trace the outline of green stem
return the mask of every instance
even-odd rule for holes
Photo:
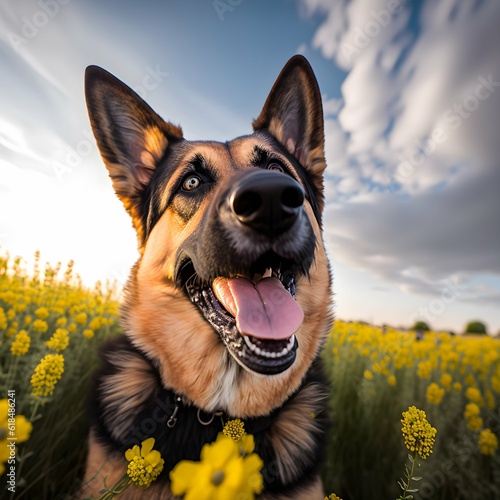
[[[10,356],[10,361],[7,376],[6,385],[6,389],[9,390],[14,388],[11,385],[12,381],[15,380],[19,357],[19,356],[15,355],[11,355],[13,356]]]
[[[36,398],[31,415],[29,419],[29,422],[33,422],[39,407],[40,403],[41,402],[37,399]]]
[[[407,483],[403,493],[402,499],[404,500],[406,499],[406,495],[410,487],[410,484],[413,477],[414,470],[416,457],[417,453],[415,451],[413,455],[413,459],[411,462],[411,470],[409,474],[407,480],[408,478]]]
[[[106,491],[102,496],[100,496],[98,500],[109,500],[120,494],[122,492],[131,484],[131,479],[125,473],[115,484],[111,489],[108,488],[104,479],[104,484]]]

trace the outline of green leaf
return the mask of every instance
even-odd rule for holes
[[[418,489],[412,489],[410,490],[406,490],[410,493],[414,493],[418,492]]]
[[[423,478],[421,477],[412,477],[412,480],[417,481],[419,481]]]
[[[408,458],[411,464],[412,462],[413,464],[414,459],[412,455],[410,454],[408,454]]]

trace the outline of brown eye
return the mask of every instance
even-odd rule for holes
[[[202,182],[199,176],[195,175],[188,175],[184,180],[182,184],[182,189],[186,191],[192,191],[196,189],[200,186]]]
[[[283,173],[284,173],[284,168],[280,165],[277,163],[270,163],[267,168],[268,170],[272,170],[277,171]]]

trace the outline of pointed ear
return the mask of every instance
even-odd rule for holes
[[[182,129],[166,122],[131,89],[104,69],[96,66],[89,66],[85,73],[85,94],[90,121],[97,144],[112,181],[115,192],[131,216],[140,240],[142,236],[141,211],[141,203],[146,188],[155,170],[164,156],[170,144],[183,138]]]
[[[324,205],[323,190],[323,172],[326,166],[324,148],[324,128],[322,104],[320,91],[313,71],[307,60],[303,56],[297,55],[289,60],[281,72],[272,88],[259,117],[252,123],[255,131],[266,130],[276,138],[302,165],[311,176],[318,194],[318,204],[321,211]]]

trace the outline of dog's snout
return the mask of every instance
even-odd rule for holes
[[[255,170],[238,179],[230,191],[229,202],[231,210],[242,223],[258,232],[269,236],[278,235],[290,229],[299,216],[305,199],[304,191],[300,184],[291,177],[282,173],[265,170]]]

